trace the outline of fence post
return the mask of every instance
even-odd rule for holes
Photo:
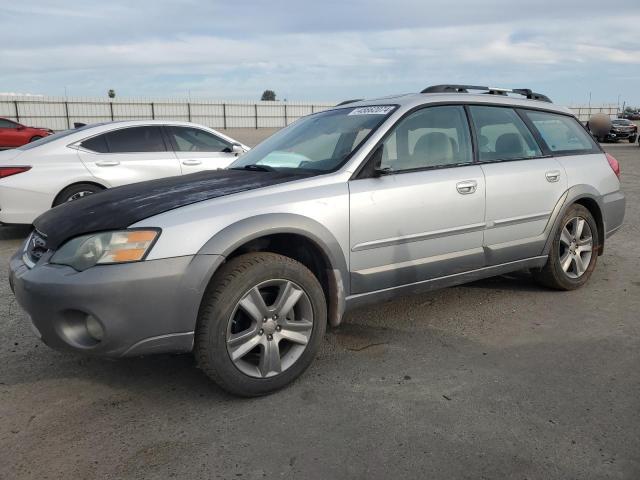
[[[14,104],[16,121],[17,122],[19,123],[20,121],[19,110],[18,105],[18,101],[16,100],[14,100]]]
[[[226,131],[227,127],[227,123],[226,108],[226,103],[224,103],[222,104],[223,110],[223,127]]]
[[[187,104],[188,116],[188,120],[190,123],[192,119],[191,114],[191,107],[189,102]]]
[[[69,110],[68,105],[68,101],[65,100],[64,104],[65,106],[65,111],[67,127],[69,129],[71,128],[70,125]]]
[[[110,107],[110,111],[111,121],[114,121],[114,116],[113,103],[111,100],[109,103]]]
[[[258,107],[257,103],[255,104],[254,104],[255,122],[255,128],[258,129]]]
[[[312,103],[311,108],[311,112],[312,114],[315,113],[314,110],[314,106]]]
[[[285,127],[288,126],[288,120],[287,109],[287,105],[285,102],[284,107],[284,113]]]
[[[154,104],[155,103],[151,102],[151,114],[152,120],[155,120],[155,113]]]

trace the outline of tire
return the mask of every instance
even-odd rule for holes
[[[630,143],[635,143],[637,139],[637,135],[635,135],[628,137],[629,144]]]
[[[589,210],[578,204],[573,204],[564,214],[553,238],[551,248],[547,262],[541,269],[532,271],[535,280],[543,286],[559,290],[574,290],[584,285],[589,279],[596,265],[600,242],[597,225]],[[575,219],[584,221],[581,228],[582,234],[575,238]],[[591,238],[590,243],[585,240],[587,235]],[[563,267],[563,262],[566,267],[568,261],[568,269]],[[579,265],[576,256],[580,259]],[[568,246],[570,240],[572,246]],[[588,252],[586,248],[592,248]],[[575,249],[575,254],[571,254]]]
[[[85,196],[100,192],[105,189],[97,185],[86,183],[80,183],[69,186],[61,191],[53,202],[53,207],[72,201],[76,200]]]
[[[244,254],[233,259],[221,267],[212,280],[201,303],[195,335],[194,352],[198,365],[215,383],[228,392],[238,396],[253,397],[267,394],[287,386],[303,373],[313,361],[324,336],[327,320],[326,301],[321,285],[313,273],[300,263],[292,259],[278,254],[261,252]],[[293,292],[292,298],[298,298],[291,308],[276,309],[279,297],[290,298],[282,292]],[[277,353],[279,360],[270,363],[265,359],[274,358]],[[299,342],[302,337],[306,337],[306,345]],[[287,338],[296,338],[295,343]],[[268,352],[275,354],[269,358]],[[260,304],[262,308],[253,307]]]
[[[33,137],[29,140],[29,143],[36,141],[44,137],[39,136],[35,136]]]

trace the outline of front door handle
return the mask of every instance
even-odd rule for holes
[[[96,164],[98,166],[108,167],[111,166],[116,166],[120,164],[120,162],[116,160],[103,160],[101,161],[97,161]]]
[[[203,163],[199,160],[193,159],[187,159],[189,160],[184,160],[183,159],[182,164],[188,166],[193,166],[200,165]]]
[[[545,174],[547,181],[553,183],[558,181],[560,177],[561,173],[559,170],[553,170],[551,171],[547,171]]]
[[[462,181],[457,183],[456,186],[457,191],[462,195],[471,194],[475,192],[477,188],[477,182],[474,180],[469,180],[467,181]]]

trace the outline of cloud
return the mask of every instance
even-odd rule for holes
[[[41,11],[37,2],[2,9],[9,14],[0,18],[0,64],[4,66],[0,86],[3,90],[34,91],[59,94],[66,85],[71,93],[100,94],[108,88],[116,88],[120,95],[177,95],[190,91],[195,95],[225,98],[254,97],[266,88],[273,88],[281,96],[300,99],[334,99],[419,90],[428,84],[456,81],[537,88],[566,101],[590,91],[615,100],[619,92],[640,101],[635,90],[623,79],[640,76],[640,36],[637,32],[640,10],[636,1],[620,0],[615,14],[599,1],[538,2],[536,9],[501,0],[481,2],[459,0],[453,9],[449,1],[296,2],[275,0],[271,2],[142,2],[103,2],[84,7],[81,19],[62,2],[48,2]]]

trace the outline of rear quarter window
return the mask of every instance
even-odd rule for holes
[[[105,134],[102,134],[85,140],[80,144],[82,148],[93,152],[100,153],[107,153],[109,152],[106,141]]]
[[[574,117],[546,112],[537,111],[523,110],[524,114],[527,116],[546,144],[549,150],[553,153],[580,152],[600,152],[593,139],[579,123]]]

